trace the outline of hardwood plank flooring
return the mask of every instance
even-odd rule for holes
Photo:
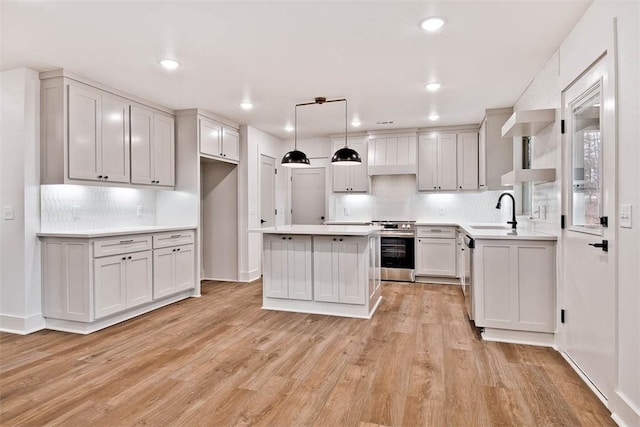
[[[260,282],[249,283],[207,282],[202,285],[202,298],[191,298],[86,336],[44,330],[27,336],[0,334],[0,426],[32,425],[101,426],[156,425],[181,426],[199,425],[318,426],[570,426],[613,425],[610,414],[556,351],[552,349],[481,341],[475,328],[468,322],[459,288],[445,285],[383,283],[383,302],[371,320],[268,311],[261,309],[262,294]]]

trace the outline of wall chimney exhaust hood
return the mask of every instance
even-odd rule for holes
[[[514,112],[508,120],[504,124],[502,128],[502,137],[512,137],[533,136],[556,120],[556,109],[540,109],[538,110],[527,110]]]

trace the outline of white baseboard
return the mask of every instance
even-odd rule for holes
[[[611,417],[620,427],[633,427],[640,426],[640,408],[637,407],[622,393],[615,391],[612,397],[609,401],[609,409],[612,413]]]
[[[240,271],[239,280],[239,281],[244,282],[251,282],[260,278],[261,277],[261,273],[259,269],[253,269],[255,270],[247,271]]]
[[[609,404],[607,399],[602,393],[591,381],[565,352],[561,350],[560,354],[567,362],[570,366],[590,389],[603,404],[603,405],[609,409]]]
[[[483,340],[490,341],[510,343],[549,347],[554,347],[554,334],[548,333],[521,331],[488,328],[486,326],[481,335]]]
[[[41,313],[25,317],[13,316],[12,315],[0,314],[0,331],[10,333],[22,335],[26,335],[40,330],[45,329],[45,320]]]

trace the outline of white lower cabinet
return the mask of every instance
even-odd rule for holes
[[[417,236],[416,243],[416,275],[444,277],[457,277],[457,253],[456,232],[455,227],[427,226],[418,226],[416,229]]]
[[[263,242],[264,248],[263,282],[265,296],[272,298],[278,298],[302,300],[312,300],[312,240],[311,236],[294,236],[266,235]]]
[[[127,255],[120,255],[94,259],[94,287],[95,319],[99,318],[152,301],[152,261],[151,250]]]
[[[86,333],[110,325],[109,319],[115,319],[112,324],[172,302],[156,302],[160,298],[194,288],[195,284],[195,258],[193,242],[194,236],[193,230],[170,233],[141,234],[105,237],[42,237],[42,256],[43,312],[44,318],[67,322],[55,324],[63,330]],[[99,326],[89,326],[99,320]]]
[[[365,304],[367,296],[365,293],[368,288],[367,283],[367,275],[369,259],[367,252],[367,238],[326,236],[316,236],[313,243],[314,301],[335,302],[353,304]]]
[[[154,270],[153,298],[156,299],[164,297],[186,289],[190,289],[195,286],[194,277],[194,245],[181,246],[158,249],[154,249]]]
[[[473,286],[476,326],[482,327],[523,331],[553,333],[556,327],[555,316],[556,299],[555,242],[546,241],[498,240],[476,240],[473,258]]]

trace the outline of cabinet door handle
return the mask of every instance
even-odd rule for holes
[[[126,257],[123,257],[122,260],[125,261],[126,259]]]
[[[283,240],[286,240],[286,237],[282,237]]]
[[[343,241],[343,238],[340,238],[339,241]]]
[[[432,188],[437,189],[437,187],[435,186]]]
[[[104,176],[100,175],[99,174],[98,179],[102,179],[103,177]]]
[[[133,258],[130,256],[129,256],[126,258],[130,260]]]
[[[442,232],[442,229],[430,229],[431,232]]]
[[[180,234],[175,234],[170,236],[172,237],[170,238],[177,238],[183,236]]]
[[[104,179],[108,179],[109,177],[108,176],[104,176]]]
[[[180,251],[180,248],[177,248],[177,251]]]
[[[134,239],[130,239],[128,240],[121,240],[120,242],[121,244],[130,243],[134,241]]]
[[[462,186],[459,186],[459,189],[462,189]]]
[[[292,240],[292,237],[288,237],[288,240]]]
[[[336,241],[338,239],[334,238],[333,237],[333,241]]]

